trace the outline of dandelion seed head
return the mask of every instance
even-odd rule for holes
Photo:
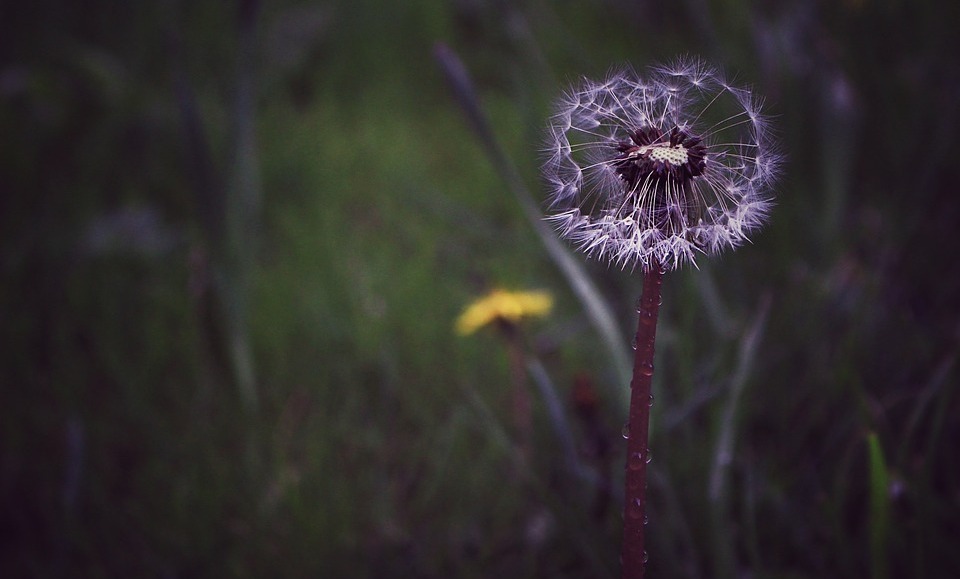
[[[766,221],[771,205],[771,188],[779,172],[781,158],[773,142],[769,120],[762,112],[762,100],[749,90],[729,84],[717,70],[696,59],[685,58],[652,69],[643,77],[629,69],[614,70],[599,82],[585,79],[559,97],[548,128],[543,175],[548,189],[549,219],[561,235],[592,257],[604,259],[623,268],[677,267],[694,261],[698,254],[714,254],[741,244]]]

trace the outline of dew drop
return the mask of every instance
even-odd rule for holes
[[[645,551],[644,550],[642,561],[645,565],[647,563],[649,558],[649,554]]]
[[[627,510],[627,516],[632,519],[639,519],[644,516],[642,507],[640,499],[635,499],[631,501]]]
[[[631,347],[633,351],[637,350],[638,346],[638,341],[636,337],[635,336],[632,342],[631,343]]]
[[[628,421],[623,427],[621,431],[621,434],[624,439],[629,439],[630,435],[630,425]]]
[[[628,457],[627,466],[629,470],[636,471],[641,469],[646,463],[642,453],[636,452],[638,453],[633,453]]]
[[[654,395],[651,393],[649,396],[649,400],[648,404],[649,406],[653,406],[654,402]]]
[[[641,365],[639,370],[642,375],[648,377],[652,376],[654,372],[654,368],[653,364],[649,363],[645,363]]]
[[[652,451],[648,448],[646,451],[646,456],[645,461],[648,465],[652,460]]]

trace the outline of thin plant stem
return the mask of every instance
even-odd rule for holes
[[[656,329],[661,299],[661,290],[664,271],[658,263],[653,263],[645,272],[642,292],[638,310],[639,315],[631,389],[625,474],[624,522],[621,556],[622,579],[643,579],[647,555],[645,549],[647,466],[649,459],[648,441],[652,384]]]
[[[511,402],[516,440],[520,454],[523,460],[530,460],[533,428],[532,415],[532,400],[526,378],[526,353],[520,328],[514,323],[501,319],[497,325],[506,343],[510,366],[510,376],[512,385]]]

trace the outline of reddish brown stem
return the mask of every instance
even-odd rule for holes
[[[506,340],[510,364],[510,370],[512,386],[512,408],[516,440],[521,457],[525,460],[529,458],[531,450],[532,432],[532,402],[526,379],[526,359],[522,336],[519,328],[515,323],[504,320],[499,320],[499,327]]]
[[[642,293],[638,310],[639,315],[631,390],[625,475],[624,523],[621,555],[622,579],[643,579],[646,560],[645,543],[647,468],[649,458],[648,439],[650,406],[652,402],[651,386],[654,367],[654,344],[660,303],[663,272],[655,262],[645,274]]]

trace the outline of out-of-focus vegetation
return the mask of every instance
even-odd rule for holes
[[[960,577],[960,397],[957,392],[960,313],[956,168],[960,127],[960,4],[953,2],[860,1],[510,2],[500,0],[153,2],[40,0],[0,3],[0,525],[0,575],[5,577],[270,576],[367,577],[614,577],[618,572],[624,388],[611,352],[484,152],[430,54],[443,41],[464,60],[500,143],[530,189],[537,192],[538,135],[552,98],[576,75],[598,75],[614,64],[645,65],[683,53],[699,54],[765,94],[789,160],[772,221],[750,246],[666,278],[658,350],[650,490],[650,577]],[[519,454],[510,418],[516,366],[496,332],[456,337],[453,322],[469,301],[495,287],[548,289],[557,301],[550,318],[523,325],[533,404],[533,441]],[[627,349],[640,279],[588,262],[586,269],[619,319]]]

